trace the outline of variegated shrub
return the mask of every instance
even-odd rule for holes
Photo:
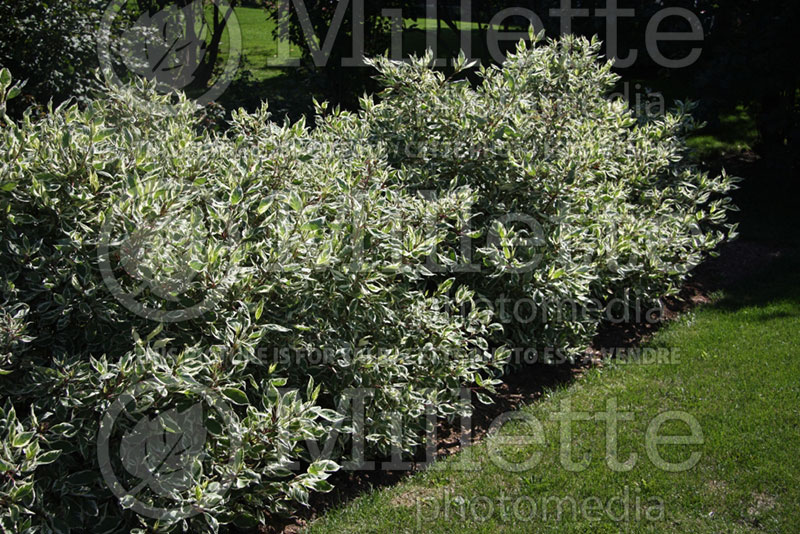
[[[28,470],[5,489],[3,524],[8,531],[25,531],[28,526],[59,531],[117,531],[142,522],[131,499],[118,502],[101,472],[96,442],[104,415],[132,388],[149,383],[159,392],[140,409],[128,405],[109,438],[112,453],[148,414],[187,409],[206,395],[217,395],[230,406],[233,421],[223,426],[211,409],[202,423],[210,429],[226,426],[228,432],[208,432],[202,458],[174,495],[140,492],[134,499],[161,510],[178,501],[179,512],[148,521],[151,528],[170,529],[185,523],[196,529],[267,522],[270,514],[290,511],[290,502],[307,502],[310,491],[330,489],[325,479],[338,466],[329,458],[348,448],[353,434],[365,435],[368,453],[412,452],[424,430],[426,409],[445,417],[464,410],[458,387],[478,380],[489,385],[501,363],[485,349],[491,316],[476,309],[465,317],[442,297],[452,282],[430,283],[417,268],[447,236],[473,194],[464,187],[430,201],[404,189],[381,149],[366,145],[346,150],[299,124],[269,122],[266,106],[256,114],[237,113],[227,134],[198,133],[195,105],[182,99],[175,103],[141,86],[107,94],[83,110],[67,105],[51,110],[43,120],[3,124],[0,196],[3,323],[0,393],[34,434],[24,444],[11,433],[2,447],[32,456],[60,454],[58,462]],[[362,418],[335,412],[356,387],[371,394]],[[320,449],[329,435],[338,436],[324,457],[313,457],[304,440],[319,440]],[[123,460],[112,468],[118,475],[139,468]],[[200,512],[183,520],[185,509]]]
[[[638,117],[605,95],[617,78],[597,59],[598,43],[568,38],[543,46],[520,46],[503,67],[481,69],[477,86],[459,77],[465,60],[450,79],[428,67],[430,56],[407,64],[376,60],[386,89],[377,102],[365,97],[360,113],[318,108],[317,127],[271,121],[266,105],[256,113],[236,112],[226,133],[204,132],[195,105],[181,97],[161,96],[145,83],[109,91],[83,108],[67,104],[34,121],[29,113],[18,123],[4,117],[5,101],[16,93],[7,71],[0,72],[0,275],[0,478],[0,524],[6,532],[111,532],[133,529],[210,531],[258,527],[308,501],[310,492],[330,490],[329,478],[355,444],[373,457],[414,453],[432,417],[450,417],[469,410],[458,389],[474,383],[491,389],[507,362],[508,346],[555,347],[573,354],[586,346],[602,317],[592,303],[624,295],[652,300],[675,290],[693,266],[734,230],[725,224],[731,178],[711,178],[686,163],[683,137],[692,124],[686,105],[662,117]],[[501,299],[568,304],[581,312],[566,315],[551,307],[536,323],[509,323],[482,303]],[[151,453],[167,446],[183,450],[160,480]],[[163,432],[156,440],[142,437],[152,428]],[[196,433],[175,432],[186,424]]]
[[[536,303],[538,315],[535,321],[508,320],[502,337],[496,342],[540,349],[556,349],[572,356],[587,346],[610,300],[648,305],[665,295],[677,291],[688,273],[721,242],[736,233],[725,220],[733,206],[727,195],[736,180],[727,176],[711,177],[688,162],[685,136],[696,126],[689,112],[692,106],[679,102],[673,111],[652,116],[636,116],[624,100],[608,97],[618,79],[609,62],[599,61],[600,42],[569,36],[546,44],[532,35],[533,46],[522,41],[501,67],[479,68],[477,86],[465,75],[470,66],[462,55],[450,77],[432,68],[432,55],[399,63],[384,58],[372,61],[385,88],[377,102],[365,97],[357,120],[369,123],[370,141],[390,152],[390,162],[403,171],[399,175],[408,188],[441,191],[466,186],[477,192],[471,229],[471,263],[446,269],[459,274],[457,284],[466,284],[498,312],[502,301],[509,307],[521,300]]]

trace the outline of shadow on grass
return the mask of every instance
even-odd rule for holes
[[[777,301],[790,302],[796,311],[794,313],[785,311],[766,311],[762,313],[754,312],[753,319],[764,322],[783,318],[800,316],[800,269],[800,252],[796,249],[788,249],[783,251],[778,259],[764,271],[749,277],[726,292],[724,298],[714,305],[720,309],[731,312],[746,308],[760,308],[765,307]]]
[[[267,103],[273,121],[280,123],[287,119],[293,122],[305,116],[309,119],[313,118],[314,111],[313,100],[315,96],[319,101],[324,93],[323,80],[302,68],[274,68],[271,77],[258,80],[245,73],[234,80],[218,102],[227,112],[229,118],[230,112],[241,108],[249,112],[253,112],[260,108],[263,103]]]

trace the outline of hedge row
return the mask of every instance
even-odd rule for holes
[[[708,176],[687,164],[683,138],[693,125],[686,106],[657,117],[635,117],[623,103],[605,98],[617,78],[597,59],[598,43],[567,37],[559,42],[520,47],[502,68],[480,69],[478,84],[467,82],[465,61],[449,80],[430,67],[430,56],[407,63],[375,60],[386,90],[353,113],[318,107],[317,126],[271,122],[266,104],[257,113],[236,112],[226,133],[205,132],[195,106],[184,98],[158,95],[147,83],[111,89],[84,108],[65,104],[37,120],[4,121],[0,134],[1,313],[0,318],[0,525],[7,532],[113,532],[131,529],[213,531],[258,527],[308,501],[310,492],[329,490],[328,476],[347,461],[352,448],[369,457],[410,456],[419,448],[432,418],[449,418],[471,411],[458,388],[475,385],[491,390],[509,367],[510,348],[557,348],[573,356],[585,348],[602,318],[601,305],[618,296],[652,300],[677,289],[691,268],[734,231],[726,222],[732,178]],[[550,305],[536,323],[505,320],[494,303],[520,301],[566,303],[579,313],[563,314]],[[0,115],[14,89],[7,71],[0,75]],[[317,452],[306,440],[329,445]]]

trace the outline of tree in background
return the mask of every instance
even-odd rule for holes
[[[200,0],[135,0],[138,8],[136,25],[141,28],[163,34],[154,36],[157,39],[171,32],[175,34],[174,39],[166,38],[159,53],[173,55],[182,68],[190,70],[186,75],[192,82],[186,89],[204,90],[208,86],[214,76],[214,71],[218,64],[223,47],[224,32],[237,4],[237,0],[227,0],[223,2],[211,2]],[[140,73],[151,79],[164,73],[159,71],[160,58],[147,57],[145,63],[145,71]]]
[[[796,24],[800,17],[800,3],[790,0],[776,0],[767,6],[757,0],[729,0],[723,3],[703,0],[700,7],[711,15],[712,24],[708,32],[705,54],[694,70],[701,82],[702,93],[726,105],[745,104],[755,113],[762,151],[772,156],[792,156],[791,147],[800,138],[800,101],[797,94],[800,89],[800,76],[795,59],[800,53],[800,46],[796,37]]]
[[[524,8],[537,14],[549,37],[557,37],[564,29],[560,10],[567,6],[574,10],[584,10],[584,14],[572,16],[570,33],[589,37],[596,35],[606,41],[611,31],[616,37],[616,56],[626,59],[632,49],[639,51],[636,60],[617,70],[624,80],[647,80],[659,86],[672,88],[671,97],[701,99],[703,118],[713,122],[717,116],[744,104],[756,118],[762,152],[791,152],[787,148],[798,139],[800,75],[792,60],[800,51],[793,33],[795,21],[800,20],[800,3],[793,0],[779,0],[768,5],[759,0],[661,0],[657,2],[648,0],[572,0],[566,5],[562,0],[493,0],[485,2],[471,1],[471,19],[478,24],[478,33],[485,33],[493,17],[503,9]],[[307,23],[321,43],[334,25],[337,9],[342,9],[341,24],[335,34],[327,67],[322,69],[327,83],[321,92],[336,102],[354,105],[358,97],[367,87],[368,74],[352,68],[341,68],[341,59],[352,55],[352,2],[331,0],[305,0]],[[380,55],[389,48],[391,24],[380,12],[386,8],[402,8],[409,18],[425,16],[425,1],[380,0],[365,2],[365,51],[367,55]],[[675,68],[659,64],[648,51],[648,26],[658,12],[668,8],[689,10],[700,24],[694,28],[681,17],[666,17],[649,30],[680,32],[702,29],[702,42],[695,40],[659,41],[658,53],[669,59],[685,58],[697,47],[703,51],[690,66]],[[286,0],[271,0],[267,5],[269,17],[280,23],[275,36],[286,36],[303,50],[306,65],[313,65],[300,17],[292,2],[288,14],[278,8]],[[460,31],[456,23],[463,3],[457,0],[436,0],[438,27],[445,31]],[[615,5],[622,10],[614,28],[609,26],[604,10]],[[509,23],[517,26],[522,18],[518,16]]]
[[[302,52],[302,65],[320,76],[314,76],[322,85],[321,90],[327,99],[352,107],[357,105],[357,98],[370,84],[370,70],[353,68],[354,64],[360,63],[363,57],[354,57],[361,52],[368,57],[384,54],[391,46],[392,20],[382,15],[383,9],[400,9],[405,13],[416,13],[419,2],[415,0],[375,0],[361,3],[364,12],[360,16],[353,11],[353,2],[332,0],[307,0],[297,3],[300,9],[290,0],[267,0],[266,5],[267,17],[276,23],[274,37],[279,40],[287,40],[299,46]],[[354,20],[363,20],[357,31],[363,35],[363,51],[354,46],[361,39],[358,34],[354,35]],[[307,29],[312,29],[313,35],[308,35]]]
[[[10,69],[16,77],[27,80],[22,97],[11,104],[26,106],[34,102],[45,103],[51,99],[58,102],[70,97],[81,99],[87,97],[90,86],[91,72],[97,65],[96,45],[94,31],[101,17],[105,3],[99,0],[16,0],[0,4],[0,65]]]
[[[43,105],[50,101],[58,103],[70,98],[85,102],[94,84],[94,71],[98,66],[98,35],[109,0],[21,0],[0,3],[0,65],[9,69],[18,79],[27,80],[22,97],[12,102],[10,112],[14,114],[32,103]],[[226,25],[237,4],[236,0],[220,3],[201,0],[138,0],[126,3],[112,21],[112,38],[116,54],[115,61],[126,63],[120,72],[134,73],[153,80],[178,75],[174,72],[168,73],[162,55],[169,54],[173,63],[178,62],[183,69],[192,69],[184,78],[192,80],[190,85],[173,87],[190,91],[205,89],[213,78],[223,50],[223,37]],[[140,68],[134,68],[137,60]]]

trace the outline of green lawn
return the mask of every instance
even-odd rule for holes
[[[796,284],[800,257],[787,255],[768,271],[661,330],[648,346],[669,350],[672,363],[612,365],[595,369],[568,387],[550,392],[545,399],[518,412],[542,423],[542,444],[502,446],[497,435],[471,448],[478,470],[461,470],[463,453],[448,459],[394,487],[373,492],[323,516],[309,527],[310,532],[576,532],[791,532],[800,524],[800,287]],[[655,447],[666,462],[678,463],[700,454],[695,466],[682,472],[669,472],[654,464],[660,460],[647,449],[646,431],[657,415],[667,411],[680,412],[698,424],[703,443]],[[606,465],[606,423],[596,418],[614,400],[620,412],[628,412],[629,421],[619,421],[618,461],[625,461],[632,452],[638,456],[632,470],[617,472]],[[577,462],[583,454],[591,455],[587,469],[579,472],[568,471],[560,464],[560,425],[552,416],[566,407],[570,405],[569,413],[581,412],[595,419],[571,423],[571,459]],[[521,473],[499,468],[497,457],[519,462],[539,452],[539,464]],[[690,435],[689,424],[672,419],[657,434]],[[531,434],[529,423],[509,423],[502,429],[500,436]],[[488,453],[494,447],[494,462]]]
[[[697,158],[701,160],[712,160],[721,156],[735,154],[747,150],[751,150],[755,145],[758,139],[758,133],[754,118],[745,106],[740,105],[733,111],[720,116],[719,124],[712,127],[707,127],[699,131],[689,139],[689,145],[693,150]]]
[[[271,78],[280,74],[282,69],[273,65],[279,54],[277,42],[273,35],[275,23],[268,19],[266,10],[261,8],[236,7],[235,11],[241,32],[244,57],[243,67],[251,71],[255,80],[259,81]],[[437,30],[437,20],[421,18],[416,20],[404,19],[403,55],[424,52],[427,44],[423,30]],[[443,24],[438,36],[438,43],[442,48],[442,53],[455,58],[460,48],[460,36],[456,35],[450,28]],[[488,56],[485,43],[486,36],[485,31],[478,31],[478,24],[456,21],[456,26],[460,29],[469,28],[472,32],[473,54],[479,57]],[[295,45],[290,45],[290,58],[300,58],[300,48]],[[227,36],[221,42],[227,43]]]
[[[234,10],[238,20],[242,38],[242,51],[244,55],[243,67],[251,71],[255,80],[259,81],[276,76],[281,73],[281,69],[270,65],[270,61],[274,61],[278,56],[278,43],[272,34],[275,28],[275,21],[269,20],[266,9],[239,7]],[[300,52],[298,46],[290,45],[290,57],[300,57]]]

